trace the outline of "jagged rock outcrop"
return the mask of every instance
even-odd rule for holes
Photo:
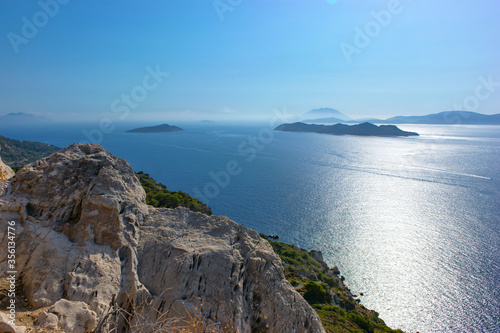
[[[14,176],[15,173],[14,172],[9,166],[4,163],[3,162],[1,158],[0,159],[0,182],[4,180],[6,180]]]
[[[324,332],[315,312],[284,278],[281,262],[268,243],[255,232],[235,223],[226,217],[208,216],[183,208],[169,209],[157,209],[145,204],[145,193],[129,164],[105,151],[100,145],[76,144],[23,168],[11,179],[6,181],[6,187],[0,194],[0,220],[16,221],[16,268],[29,304],[35,308],[53,306],[43,319],[47,325],[66,327],[55,308],[65,302],[85,302],[97,321],[105,316],[114,305],[132,315],[117,322],[119,332],[127,332],[137,319],[153,321],[158,318],[181,317],[187,312],[196,312],[203,318],[235,327],[241,332]],[[76,326],[88,331],[94,323],[87,314],[74,316],[88,319]],[[7,253],[5,247],[0,247],[0,270],[6,271]],[[1,228],[0,235],[2,242],[6,241],[6,228]]]
[[[89,309],[86,303],[79,301],[69,301],[65,299],[60,299],[45,312],[43,312],[37,320],[40,326],[52,329],[56,329],[59,327],[68,332],[79,333],[91,332],[97,327],[97,317],[95,312]]]
[[[324,261],[324,259],[321,251],[316,250],[312,250],[310,251],[309,252],[310,256],[315,260],[319,262],[319,263],[324,265],[327,266],[327,265]]]

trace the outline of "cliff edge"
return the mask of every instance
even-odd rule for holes
[[[90,332],[101,329],[128,332],[139,322],[151,323],[169,318],[178,318],[195,313],[206,321],[234,328],[241,332],[325,332],[316,313],[285,278],[280,258],[275,254],[270,244],[254,231],[237,224],[226,217],[212,216],[192,212],[185,208],[167,209],[154,208],[145,204],[145,193],[129,163],[106,152],[100,145],[86,144],[74,144],[57,153],[24,167],[15,176],[0,183],[0,220],[14,223],[15,267],[10,267],[7,248],[0,246],[0,267],[2,272],[16,271],[16,294],[26,297],[26,305],[32,309],[46,309],[38,319],[41,326],[60,328],[69,332]],[[5,245],[9,240],[8,230],[5,225],[0,230],[0,238]]]

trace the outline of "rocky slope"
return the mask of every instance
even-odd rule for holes
[[[0,135],[0,156],[6,164],[12,167],[20,167],[47,156],[60,150],[61,148],[51,145],[43,143],[30,141],[24,141],[6,138]]]
[[[224,217],[212,216],[192,212],[185,208],[159,209],[146,205],[144,191],[130,165],[107,152],[99,145],[75,144],[67,148],[20,170],[14,177],[0,183],[0,221],[15,221],[16,263],[18,294],[26,297],[28,306],[34,309],[48,307],[38,322],[47,327],[58,327],[70,332],[92,332],[104,317],[108,318],[106,329],[116,328],[117,332],[128,332],[139,320],[152,322],[170,317],[181,317],[196,312],[205,320],[230,326],[242,332],[324,332],[316,313],[285,279],[280,259],[273,251],[271,246],[256,233]],[[2,272],[9,271],[6,246],[0,248],[0,268]],[[0,241],[8,243],[7,227],[0,228]]]
[[[400,330],[388,327],[375,311],[368,309],[362,305],[359,296],[352,293],[344,283],[344,278],[336,266],[331,268],[324,262],[321,251],[309,251],[290,244],[269,240],[275,251],[281,258],[284,268],[285,276],[295,288],[313,307],[318,314],[325,330],[329,333],[357,333],[361,332],[376,333],[404,333]]]

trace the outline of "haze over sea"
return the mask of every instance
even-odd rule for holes
[[[366,307],[375,309],[390,327],[401,328],[408,332],[500,332],[500,126],[464,126],[398,125],[401,129],[420,133],[421,137],[399,138],[336,136],[308,133],[272,132],[261,126],[236,126],[204,123],[177,124],[186,131],[155,134],[125,134],[123,127],[103,136],[102,146],[117,156],[125,159],[138,171],[145,171],[172,190],[182,190],[196,197],[197,190],[204,195],[215,214],[228,216],[237,222],[263,233],[279,235],[282,241],[293,243],[305,248],[322,250],[327,264],[338,266],[348,285]],[[63,147],[77,141],[83,142],[82,128],[92,129],[92,125],[68,127],[51,125],[44,128],[5,128],[0,125],[0,134],[12,138],[45,142]],[[237,161],[242,172],[230,178],[227,187],[216,190],[210,173],[217,174],[226,169],[227,162]],[[252,153],[249,136],[258,137],[259,132],[268,134]]]

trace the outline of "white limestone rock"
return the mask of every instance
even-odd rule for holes
[[[88,333],[93,332],[97,325],[97,317],[95,312],[89,309],[86,303],[79,301],[69,301],[65,299],[61,299],[48,309],[47,314],[42,320],[39,319],[41,326],[49,326],[53,327],[55,326],[60,328],[67,332],[78,333]]]
[[[36,323],[37,325],[38,326],[52,330],[56,330],[58,327],[59,318],[56,314],[48,312],[44,312],[38,316]]]
[[[2,161],[0,157],[0,182],[8,179],[13,177],[15,173],[14,172],[11,168]]]
[[[11,323],[9,318],[7,314],[0,312],[0,332],[3,333],[25,333],[26,331],[26,327],[24,326],[20,326]]]

